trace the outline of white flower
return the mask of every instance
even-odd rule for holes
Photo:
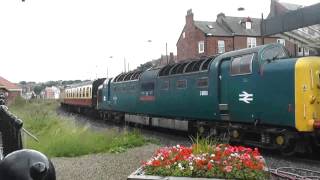
[[[210,157],[215,157],[215,154],[211,154]]]
[[[178,166],[180,169],[181,170],[185,169],[184,168],[180,162],[178,165]]]
[[[180,145],[179,144],[175,147],[180,148]]]
[[[193,166],[189,166],[190,170],[192,171],[194,169]]]

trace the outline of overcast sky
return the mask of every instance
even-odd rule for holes
[[[129,62],[130,70],[145,62],[157,58],[166,53],[166,41],[168,45],[168,52],[176,52],[176,43],[185,23],[185,16],[188,9],[192,8],[195,20],[210,21],[215,21],[218,13],[223,12],[228,16],[247,16],[260,18],[262,12],[266,18],[269,12],[270,0],[225,0],[221,1],[213,0],[106,0],[27,0],[23,3],[19,0],[0,0],[0,76],[13,82],[26,81],[42,82],[52,80],[61,80],[90,79],[107,76],[107,67],[109,67],[109,76],[114,76],[124,70],[124,58]],[[318,0],[287,0],[285,2],[305,5],[309,5],[320,2]],[[238,7],[244,7],[246,11],[240,12],[236,11]]]

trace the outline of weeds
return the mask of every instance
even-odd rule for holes
[[[24,100],[18,99],[15,103],[10,106],[10,110],[20,118],[23,120],[25,128],[34,134],[39,139],[40,143],[36,142],[29,138],[25,141],[26,148],[36,149],[46,154],[51,157],[71,157],[94,153],[107,152],[116,153],[120,153],[125,151],[129,148],[140,146],[152,141],[145,139],[138,131],[130,132],[124,132],[120,133],[115,130],[111,130],[100,132],[91,131],[87,126],[80,126],[73,123],[73,119],[70,119],[57,115],[56,111],[59,105],[57,101],[42,101],[37,100],[28,102]]]
[[[201,136],[197,134],[196,137],[190,137],[192,143],[193,149],[193,153],[196,154],[208,153],[212,153],[213,150],[212,147],[220,143],[219,142],[217,139],[213,139],[209,137],[201,137]]]

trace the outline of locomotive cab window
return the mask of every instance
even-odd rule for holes
[[[273,47],[268,48],[263,52],[261,58],[262,56],[262,60],[272,61],[278,59],[288,58],[287,52],[281,47],[277,46],[273,46]]]
[[[236,57],[233,58],[231,64],[231,75],[239,75],[248,74],[252,73],[252,63],[254,55],[255,54],[249,54],[245,55]]]

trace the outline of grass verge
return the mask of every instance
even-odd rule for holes
[[[124,152],[126,149],[143,145],[151,141],[142,136],[138,131],[128,132],[118,132],[114,130],[110,130],[101,132],[93,131],[87,127],[76,125],[73,120],[60,116],[56,113],[59,103],[55,101],[32,101],[28,102],[18,98],[15,103],[10,106],[9,110],[24,121],[24,127],[36,136],[40,142],[37,142],[30,138],[27,139],[25,148],[29,148],[38,150],[44,153],[50,157],[71,157],[95,153],[106,152],[117,153]]]

